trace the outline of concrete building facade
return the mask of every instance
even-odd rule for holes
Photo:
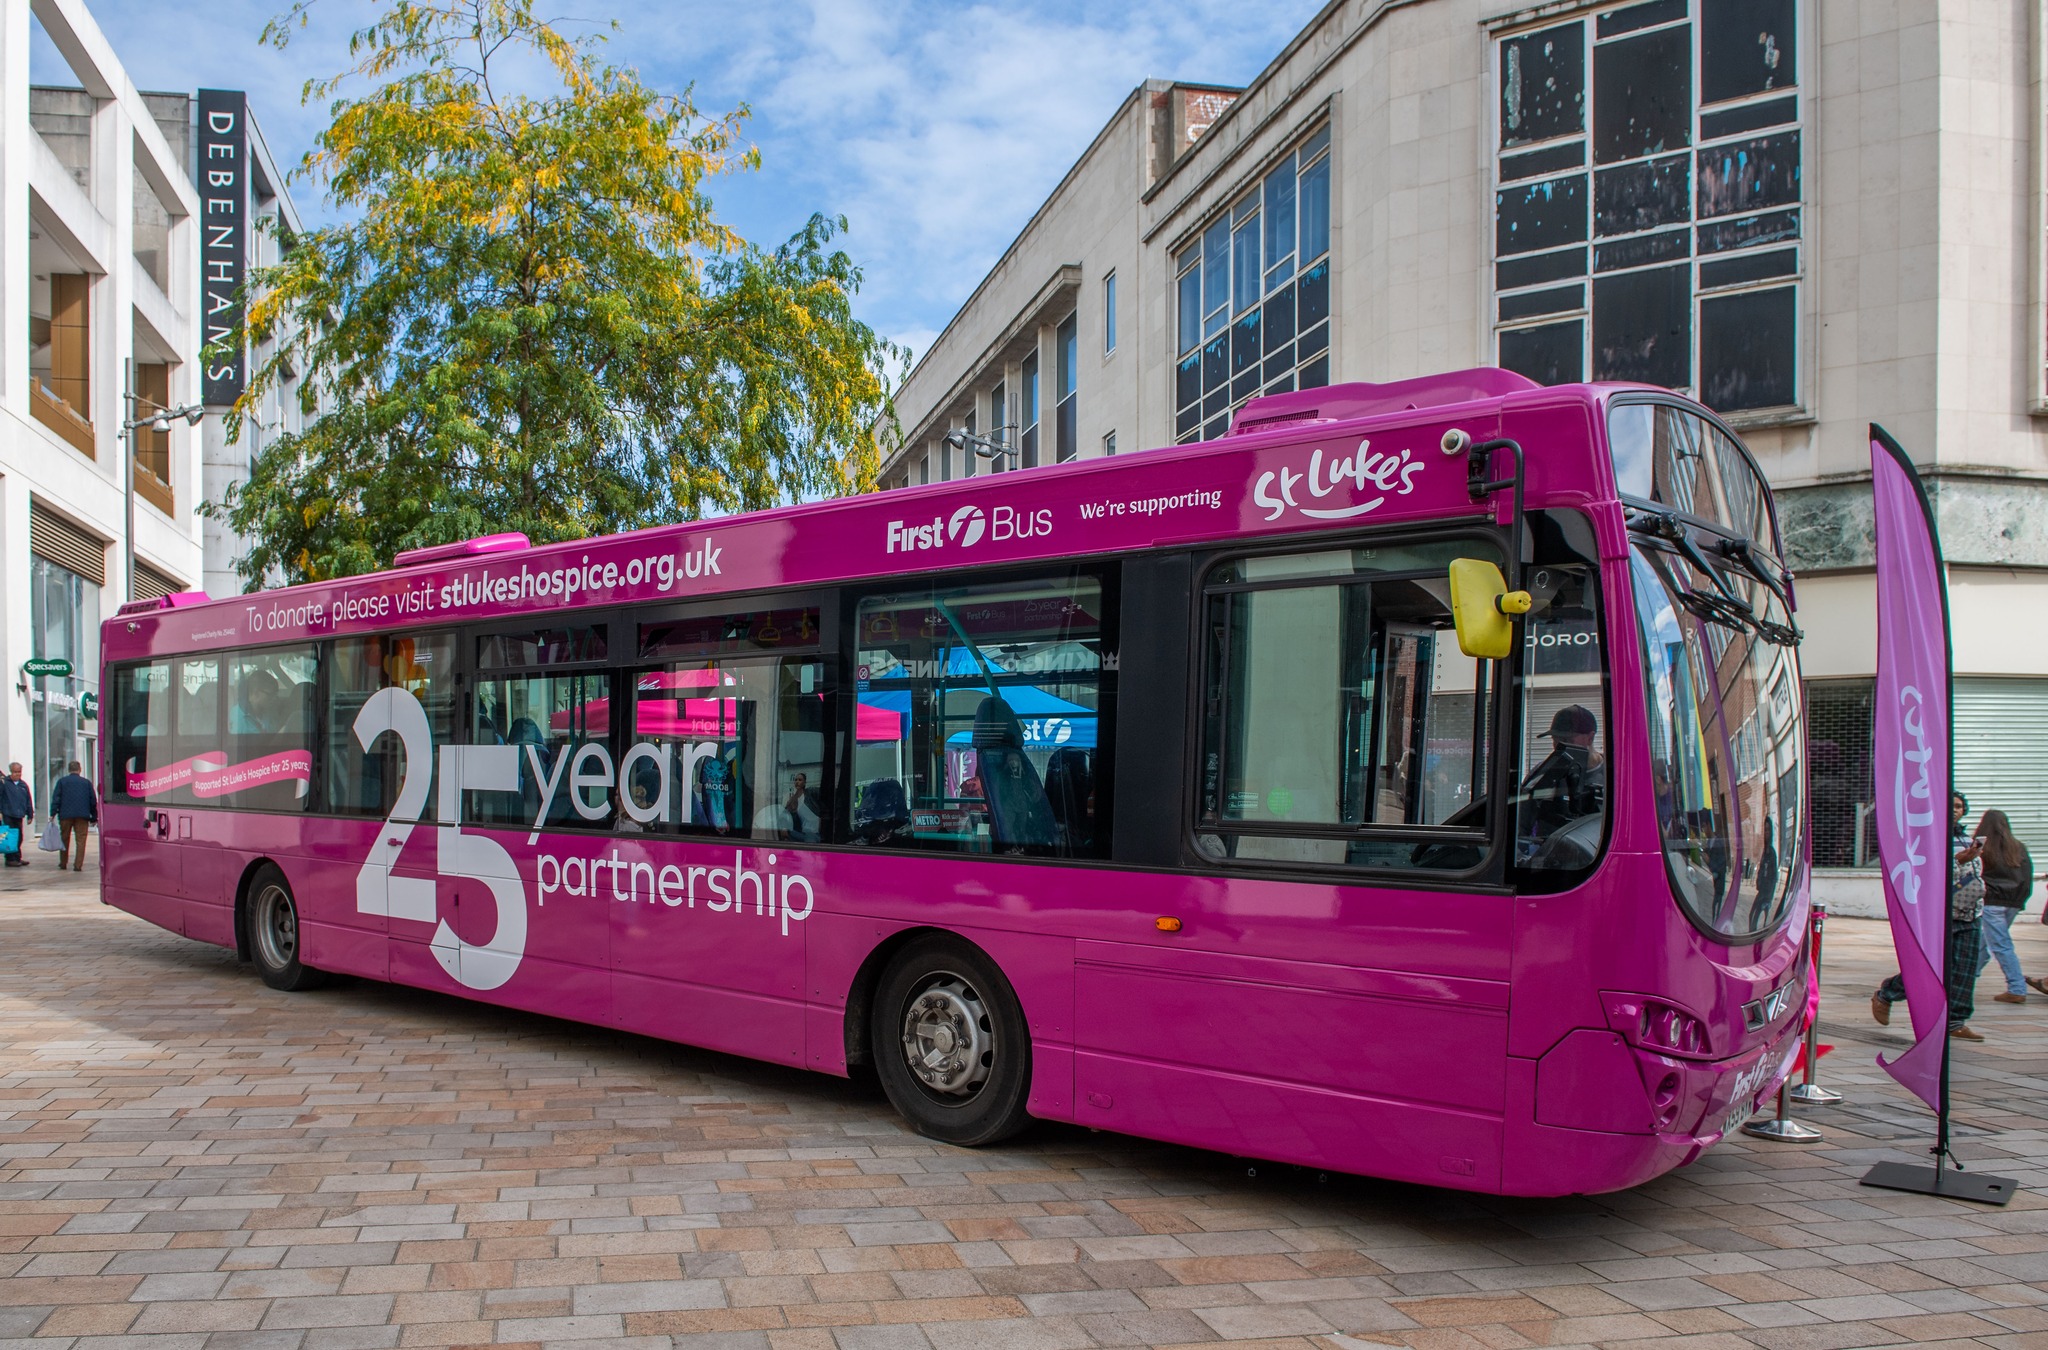
[[[1956,633],[1958,780],[1977,808],[2003,807],[2040,858],[2048,851],[2048,522],[2048,109],[2039,0],[1561,0],[1515,9],[1482,0],[1334,0],[1242,91],[1147,80],[1133,91],[914,369],[897,402],[906,437],[882,469],[888,486],[990,472],[1002,462],[946,446],[948,430],[994,433],[1027,465],[1210,438],[1253,393],[1499,363],[1544,382],[1608,378],[1650,381],[1694,393],[1739,428],[1775,485],[1801,600],[1819,889],[1841,906],[1868,907],[1877,891],[1868,815],[1874,624],[1867,424],[1880,422],[1913,453],[1932,487],[1949,562]]]
[[[226,407],[241,391],[252,354],[235,351],[240,286],[251,266],[270,262],[299,225],[270,154],[238,94],[139,91],[79,0],[0,0],[0,452],[0,649],[9,697],[0,728],[0,762],[21,761],[40,801],[70,758],[92,763],[99,735],[98,628],[124,601],[191,589],[241,591],[232,567],[247,545],[199,508],[247,475],[250,456],[269,439],[302,423],[294,390],[287,386],[252,412],[236,445],[226,443]],[[160,410],[202,407],[204,420],[175,419],[166,430],[124,424]],[[201,106],[233,111],[206,130]],[[68,68],[69,82],[48,80],[56,63]],[[44,79],[32,78],[32,48]]]
[[[69,758],[90,762],[98,734],[98,624],[129,597],[197,587],[202,571],[198,434],[181,419],[164,431],[122,429],[135,412],[194,404],[199,398],[198,200],[189,169],[186,96],[146,95],[135,88],[85,7],[74,0],[0,0],[0,312],[0,643],[8,697],[0,729],[7,759],[21,761],[41,800]],[[70,68],[75,87],[31,87],[30,46],[46,39]],[[31,675],[23,668],[32,659],[69,663],[69,674]]]

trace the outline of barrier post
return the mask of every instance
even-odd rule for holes
[[[1779,1142],[1806,1143],[1816,1142],[1823,1138],[1822,1133],[1791,1118],[1788,1113],[1787,1086],[1781,1083],[1778,1091],[1776,1116],[1772,1119],[1752,1121],[1743,1125],[1741,1130],[1744,1134]]]
[[[1803,1081],[1791,1089],[1789,1095],[1791,1101],[1801,1105],[1829,1105],[1842,1102],[1842,1094],[1821,1087],[1817,1083],[1817,1015],[1806,1033]],[[1825,906],[1815,902],[1812,908],[1810,933],[1814,979],[1819,980],[1822,952],[1822,937],[1826,916]]]

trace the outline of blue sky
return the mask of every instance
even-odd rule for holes
[[[1240,84],[1256,75],[1321,6],[1321,0],[1137,0],[1126,3],[943,4],[914,0],[841,0],[716,6],[665,0],[556,1],[541,10],[591,32],[616,19],[608,54],[663,90],[694,83],[698,105],[711,114],[750,104],[749,138],[762,150],[762,170],[712,185],[719,213],[746,237],[770,246],[791,234],[814,210],[847,216],[851,228],[843,243],[867,273],[857,310],[875,328],[921,354],[1130,90],[1148,76]],[[244,88],[276,155],[295,163],[325,119],[299,102],[303,82],[343,68],[347,33],[375,11],[363,0],[319,0],[310,25],[281,53],[257,44],[264,22],[285,5],[267,0],[89,0],[92,12],[138,85],[147,89]],[[292,194],[310,220],[327,215],[314,187],[301,183]],[[44,43],[34,62],[36,79],[65,79]]]

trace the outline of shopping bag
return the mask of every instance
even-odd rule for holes
[[[39,850],[47,852],[62,850],[61,831],[59,823],[55,818],[51,818],[46,824],[39,838]]]
[[[0,825],[0,854],[13,854],[19,851],[21,840],[19,828],[13,825]]]

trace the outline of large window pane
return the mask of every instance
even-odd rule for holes
[[[1594,61],[1594,111],[1592,139],[1595,163],[1608,163],[1690,146],[1693,113],[1691,27],[1687,24],[1596,46]]]
[[[348,815],[383,816],[391,809],[406,774],[426,775],[430,801],[434,759],[429,746],[420,746],[425,762],[415,762],[404,738],[395,732],[380,732],[366,748],[357,738],[354,726],[366,703],[381,690],[398,689],[418,702],[424,711],[433,747],[453,740],[456,703],[453,637],[436,635],[386,635],[340,640],[328,645],[328,697],[322,734],[325,751],[323,810]]]
[[[1535,603],[1523,623],[1525,648],[1515,855],[1520,866],[1541,872],[1573,872],[1592,866],[1603,841],[1607,808],[1607,737],[1604,663],[1599,625],[1597,577],[1590,567],[1547,566],[1531,570],[1524,582]]]
[[[227,661],[228,679],[227,750],[217,774],[200,773],[193,786],[199,797],[217,797],[232,806],[301,811],[313,808],[311,789],[318,648],[308,645],[229,654]]]
[[[869,595],[858,605],[858,724],[854,739],[850,841],[865,845],[1033,856],[1100,857],[1107,851],[1109,793],[1106,757],[1114,676],[1104,669],[1103,652],[1116,644],[1104,581],[1094,574],[1067,573],[1013,584],[920,588]]]
[[[1304,264],[1312,262],[1328,251],[1330,244],[1330,158],[1325,156],[1302,173],[1300,180],[1300,242],[1298,256]]]
[[[1262,290],[1262,272],[1260,242],[1260,221],[1255,213],[1251,218],[1235,228],[1232,244],[1233,292],[1233,312],[1242,312],[1257,302]]]
[[[1579,132],[1584,128],[1585,82],[1585,31],[1581,21],[1506,40],[1500,45],[1500,144],[1506,148]]]
[[[1478,540],[1249,558],[1213,573],[1207,620],[1206,722],[1199,827],[1205,851],[1229,859],[1462,869],[1478,862],[1479,843],[1443,830],[1475,830],[1483,825],[1492,668],[1462,655],[1452,630],[1442,577],[1456,556],[1495,556],[1490,544]]]
[[[1185,353],[1198,345],[1201,339],[1201,273],[1197,267],[1181,275],[1178,286],[1178,351]]]
[[[1288,272],[1275,266],[1289,260],[1296,243],[1296,208],[1297,190],[1295,157],[1291,155],[1266,178],[1264,189],[1264,251],[1267,268],[1276,270],[1264,279],[1267,288],[1287,278]]]
[[[477,822],[534,829],[556,826],[603,828],[614,816],[612,788],[616,775],[610,747],[610,675],[602,670],[544,675],[479,675],[473,697],[473,721],[477,744],[513,746],[518,758],[518,791],[476,791],[466,794],[464,818]]]

